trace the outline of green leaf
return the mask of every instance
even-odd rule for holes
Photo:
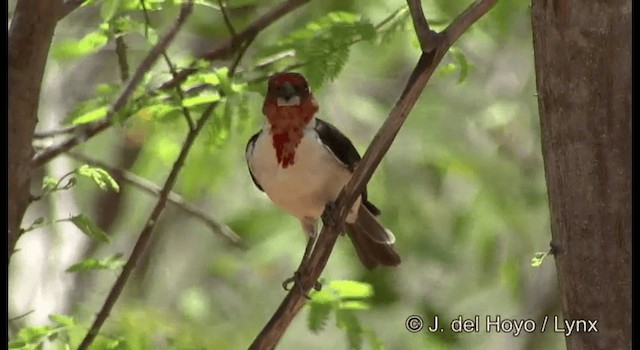
[[[55,314],[51,314],[50,316],[49,314],[49,319],[56,323],[60,325],[69,327],[75,325],[75,321],[74,321],[73,317],[65,315]]]
[[[450,52],[455,58],[460,68],[460,71],[458,79],[458,83],[461,83],[465,81],[468,75],[470,69],[470,65],[466,58],[466,57],[459,48],[454,47],[450,51]]]
[[[99,260],[92,258],[88,258],[81,261],[69,267],[65,272],[75,272],[97,270],[116,270],[120,269],[125,265],[126,261],[122,258],[122,254],[119,253]]]
[[[26,348],[26,344],[27,345],[23,340],[19,339],[14,339],[8,342],[8,349],[21,349]]]
[[[369,304],[365,302],[356,300],[351,300],[347,301],[341,301],[338,307],[339,309],[360,310],[366,310],[370,308]]]
[[[191,107],[195,106],[209,103],[214,102],[220,100],[221,96],[218,92],[206,92],[194,97],[186,98],[181,102],[184,107]]]
[[[531,260],[531,266],[535,267],[539,267],[542,263],[543,261],[549,253],[547,252],[536,252]]]
[[[345,331],[347,336],[347,339],[350,349],[358,350],[362,348],[362,342],[363,344],[362,335],[363,331],[358,319],[352,311],[348,310],[336,310],[336,323],[337,327]]]
[[[330,304],[316,303],[311,303],[310,306],[307,320],[309,330],[314,333],[317,333],[324,329],[326,322],[329,318],[332,308]]]
[[[106,45],[109,39],[108,34],[102,29],[86,34],[81,40],[71,40],[63,41],[54,45],[51,51],[53,59],[63,60],[67,60],[79,58],[85,56],[94,52]]]
[[[36,326],[24,328],[19,331],[17,336],[21,339],[27,343],[32,343],[37,342],[44,338],[48,335],[52,328],[48,326]]]
[[[340,299],[359,299],[370,298],[373,294],[373,288],[370,284],[362,282],[351,280],[335,280],[331,281],[328,287],[333,290],[336,291]]]
[[[78,227],[81,231],[90,237],[98,240],[104,242],[108,242],[109,238],[106,233],[91,221],[88,217],[82,214],[69,218],[72,223]]]
[[[156,44],[158,39],[158,35],[155,29],[151,27],[146,25],[144,22],[140,22],[133,19],[127,15],[125,16],[120,16],[112,21],[111,24],[114,32],[118,32],[120,36],[121,35],[129,33],[134,33],[138,34],[146,39],[149,44],[154,45]],[[140,3],[137,0],[136,3]]]
[[[117,182],[111,176],[107,171],[101,168],[97,167],[90,166],[85,164],[78,168],[77,172],[79,175],[91,178],[99,187],[100,189],[105,190],[111,189],[115,191],[115,192],[119,192],[120,188]]]
[[[58,184],[58,180],[55,178],[49,175],[45,175],[43,179],[42,192],[49,192],[53,191],[57,188]]]
[[[374,26],[368,21],[363,19],[357,14],[346,12],[332,12],[307,24],[304,28],[295,31],[272,46],[265,49],[263,53],[266,56],[289,50],[295,51],[297,59],[302,62],[313,62],[313,64],[305,65],[303,69],[308,81],[313,88],[317,88],[327,81],[334,79],[343,68],[348,58],[350,46],[361,40],[369,41],[375,38],[376,34]]]
[[[104,118],[107,114],[109,110],[109,106],[103,106],[96,109],[90,111],[78,117],[73,119],[72,124],[76,125],[89,123],[99,119]]]

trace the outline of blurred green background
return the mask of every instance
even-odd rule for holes
[[[463,36],[440,65],[369,184],[369,197],[383,212],[380,220],[397,235],[397,249],[404,262],[397,268],[366,271],[360,265],[348,240],[340,238],[322,278],[326,280],[358,280],[372,285],[374,295],[366,300],[369,309],[354,311],[362,330],[362,348],[412,349],[564,349],[564,338],[559,333],[538,331],[544,315],[559,315],[555,269],[551,260],[533,268],[530,261],[536,252],[547,250],[550,238],[548,206],[540,148],[529,4],[518,0],[503,0]],[[306,241],[298,222],[276,207],[253,185],[244,160],[245,143],[264,121],[260,110],[265,82],[250,83],[228,106],[233,112],[218,111],[190,153],[174,191],[243,239],[240,248],[195,218],[170,204],[165,210],[148,249],[93,347],[97,349],[242,349],[248,346],[286,295],[279,284],[295,270]],[[50,314],[73,315],[73,325],[48,347],[77,346],[120,270],[64,272],[83,258],[101,259],[120,253],[126,258],[157,199],[114,175],[121,185],[119,194],[102,190],[83,177],[71,190],[56,192],[33,204],[25,217],[25,227],[41,216],[53,221],[84,213],[112,238],[108,244],[89,239],[68,222],[44,226],[23,236],[10,266],[9,317],[30,313],[9,323],[10,336],[29,326],[51,325]],[[262,69],[255,66],[268,55],[286,47],[278,41],[333,11],[348,11],[361,21],[375,25],[394,12],[393,28],[351,45],[335,79],[312,78],[312,87],[321,107],[318,116],[340,127],[362,154],[399,96],[420,53],[410,19],[401,0],[342,1],[313,1],[275,23],[258,36],[239,66],[238,85],[300,61],[295,56]],[[43,85],[38,130],[52,130],[68,124],[81,102],[94,97],[99,84],[121,85],[113,41],[87,54],[73,54],[67,46],[99,28],[114,1],[93,1],[59,22]],[[187,130],[180,113],[158,119],[140,112],[74,150],[162,185],[180,149]],[[173,61],[181,67],[229,36],[216,1],[196,3],[193,14],[168,51]],[[278,349],[349,349],[348,334],[331,318],[317,334],[307,328],[308,309],[304,309],[283,337]],[[446,328],[452,319],[480,317],[480,332],[457,334],[451,331],[409,333],[404,326],[409,315],[420,315],[427,321],[437,315]],[[471,1],[423,1],[425,12],[435,29],[442,29]],[[278,2],[229,0],[229,16],[239,30]],[[486,316],[539,322],[534,333],[484,332]],[[180,7],[170,1],[149,2],[152,28],[161,34],[170,26]],[[37,193],[45,175],[58,178],[85,163],[62,155],[42,168],[33,183]],[[140,31],[124,35],[132,71],[151,47]],[[312,76],[332,57],[312,50],[317,57],[299,70]],[[157,85],[169,75],[161,59],[143,86]],[[141,23],[141,10],[122,10]],[[204,70],[210,72],[231,62],[223,60]],[[56,140],[42,138],[36,145],[45,146]],[[9,1],[9,18],[16,1]],[[318,47],[326,44],[317,37]]]

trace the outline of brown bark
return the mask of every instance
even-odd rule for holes
[[[564,318],[568,320],[597,320],[597,333],[592,331],[580,332],[566,338],[567,349],[631,349],[631,22],[631,0],[596,1],[592,0],[535,0],[532,5],[535,58],[543,153],[551,213],[552,245],[554,249]]]
[[[9,107],[8,111],[9,125],[9,149],[8,158],[9,162],[8,177],[9,194],[8,209],[8,245],[9,260],[20,234],[20,227],[24,214],[29,203],[29,189],[31,177],[31,159],[33,155],[33,150],[31,144],[34,130],[37,120],[38,108],[41,85],[49,49],[60,9],[62,4],[62,0],[18,0],[9,30],[9,52],[8,56],[9,74]]]

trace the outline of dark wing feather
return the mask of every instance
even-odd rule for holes
[[[256,141],[261,132],[260,130],[259,132],[253,135],[249,140],[247,144],[245,149],[245,153],[247,160],[247,164],[250,176],[251,176],[252,180],[255,185],[259,190],[264,192],[263,188],[259,185],[255,177],[251,171],[251,168],[248,161],[249,151],[253,152],[253,148]]]
[[[361,159],[361,157],[352,143],[341,131],[331,124],[323,120],[316,118],[315,130],[323,144],[352,172],[354,171],[356,165]],[[377,216],[382,212],[373,204],[367,200],[366,186],[362,193],[363,204],[373,214]]]

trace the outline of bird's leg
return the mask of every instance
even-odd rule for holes
[[[310,256],[314,246],[317,236],[317,221],[313,218],[305,218],[302,222],[303,228],[307,234],[308,238],[307,244],[300,263],[298,267],[293,276],[285,280],[282,285],[285,290],[290,290],[289,285],[292,281],[308,299],[309,297],[305,292],[300,279],[300,272],[306,263]],[[317,281],[315,282],[314,289],[319,291],[321,288],[321,284]]]

